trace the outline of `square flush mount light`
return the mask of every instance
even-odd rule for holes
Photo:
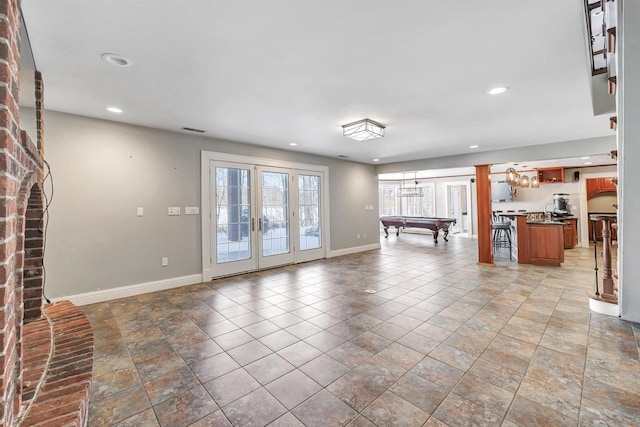
[[[370,119],[363,119],[358,121],[343,125],[343,136],[359,141],[365,141],[378,138],[383,137],[385,133],[385,126]]]

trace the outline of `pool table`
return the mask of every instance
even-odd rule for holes
[[[424,228],[432,231],[435,243],[438,243],[439,230],[443,230],[443,237],[445,241],[448,241],[447,237],[449,232],[450,225],[455,224],[457,219],[453,218],[416,217],[391,216],[383,216],[379,218],[383,225],[385,233],[385,238],[389,237],[388,229],[391,225],[396,227],[396,236],[399,236],[400,228],[412,227],[417,228]]]

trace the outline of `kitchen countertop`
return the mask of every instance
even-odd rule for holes
[[[546,220],[543,220],[539,221],[527,221],[527,224],[546,225],[564,225],[564,223],[563,221],[553,220],[548,221]]]

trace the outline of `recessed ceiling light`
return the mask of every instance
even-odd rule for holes
[[[375,158],[371,160],[374,162],[378,162],[381,160],[379,158]]]
[[[472,145],[468,147],[471,149],[475,149],[479,147],[479,145]]]
[[[289,142],[289,146],[297,146],[298,144],[294,142],[290,143]]]
[[[585,165],[590,165],[594,163],[590,161],[589,161],[588,162],[584,162]]]
[[[580,158],[583,160],[587,160],[590,159],[590,156],[585,156]]]
[[[495,87],[489,90],[489,94],[494,95],[501,94],[509,90],[509,87]]]
[[[120,67],[128,67],[132,66],[132,60],[121,55],[113,53],[105,53],[101,55],[102,59],[112,65]]]
[[[109,107],[106,109],[110,112],[115,113],[122,113],[123,111],[123,110],[117,107]]]

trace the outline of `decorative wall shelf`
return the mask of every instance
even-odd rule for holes
[[[564,182],[564,168],[546,168],[537,170],[539,183],[542,184],[556,183],[560,183]]]

